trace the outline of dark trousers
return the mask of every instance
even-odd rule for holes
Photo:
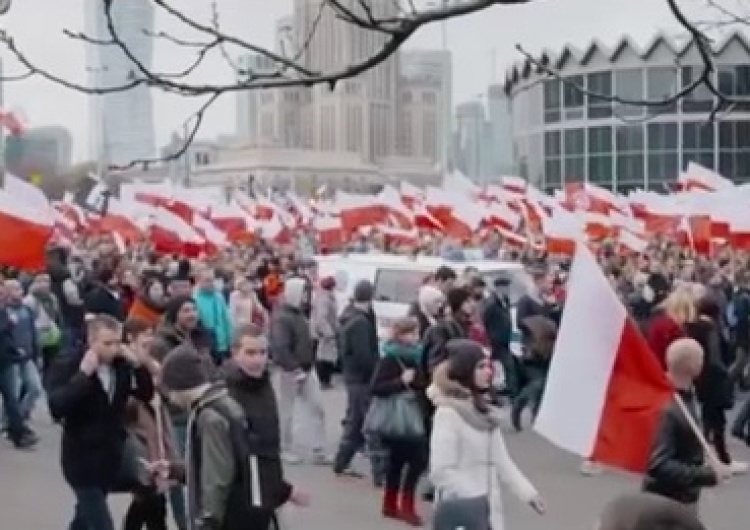
[[[750,397],[746,401],[741,404],[732,426],[731,432],[734,436],[743,440],[750,445]]]
[[[426,443],[421,441],[383,440],[383,444],[388,453],[388,457],[385,486],[387,491],[399,491],[413,494],[421,476],[427,467],[428,459]]]
[[[18,387],[20,383],[17,379],[17,374],[13,364],[0,365],[0,394],[3,404],[6,417],[8,436],[15,444],[21,439],[26,430],[20,407]]]
[[[158,530],[167,530],[167,508],[165,495],[152,491],[135,494],[133,498],[124,518],[123,530]]]
[[[519,391],[519,383],[518,362],[509,349],[505,348],[492,348],[492,354],[493,360],[499,361],[503,369],[505,390],[505,394],[511,397],[515,397]]]
[[[115,530],[115,528],[107,502],[107,492],[102,488],[74,488],[74,494],[76,498],[76,504],[74,517],[69,526],[69,530]]]
[[[521,430],[521,416],[526,407],[531,407],[532,415],[535,418],[541,403],[546,382],[546,377],[535,377],[528,382],[520,391],[514,400],[512,405],[511,416],[512,423],[517,430]]]
[[[333,469],[335,473],[342,473],[348,468],[355,454],[363,448],[366,441],[363,432],[364,421],[370,404],[370,384],[352,384],[346,383],[347,403],[342,435],[334,462]]]
[[[701,411],[701,416],[705,438],[713,446],[720,461],[726,464],[732,463],[726,444],[726,436],[725,432],[727,423],[725,410],[723,408],[703,405]]]
[[[335,363],[330,361],[320,360],[316,362],[316,370],[321,386],[326,387],[330,387],[332,382],[332,378],[336,368]]]

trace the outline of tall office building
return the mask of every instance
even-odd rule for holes
[[[155,139],[152,94],[148,88],[142,85],[130,90],[90,97],[90,155],[92,159],[111,164],[126,164],[134,160],[152,157],[155,153]],[[145,32],[154,30],[154,9],[149,0],[129,0],[125,2],[112,2],[112,16],[117,34],[139,62],[149,70],[153,65],[153,38]],[[90,86],[103,87],[123,86],[138,76],[138,69],[117,46],[87,45],[87,71]],[[107,40],[111,38],[108,29],[102,0],[87,0],[85,4],[86,32],[94,39]]]
[[[517,174],[514,159],[514,150],[513,121],[511,100],[506,93],[502,84],[492,84],[488,90],[487,101],[489,124],[491,131],[491,147],[490,176],[495,177]]]
[[[308,119],[312,120],[312,147],[322,151],[359,153],[364,161],[377,163],[393,154],[396,111],[396,90],[398,70],[398,54],[394,54],[391,58],[356,78],[339,81],[332,91],[328,85],[319,85],[313,88],[310,103],[312,107]],[[385,34],[366,30],[344,21],[322,0],[294,0],[294,39],[297,49],[302,48],[300,60],[306,68],[326,72],[344,70],[348,67],[376,54],[389,37]],[[398,17],[398,2],[371,2],[370,7],[375,18]],[[361,3],[357,0],[343,0],[344,7],[365,16]]]
[[[436,167],[447,168],[451,141],[452,94],[451,89],[451,56],[449,51],[437,50],[402,50],[399,61],[398,104],[396,139],[396,153],[403,156],[424,158],[430,160]]]
[[[484,106],[481,101],[470,101],[459,104],[456,109],[455,158],[456,168],[474,181],[480,183],[484,183],[484,179],[488,174],[490,138],[490,125],[486,119]]]

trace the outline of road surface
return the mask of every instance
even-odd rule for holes
[[[638,481],[613,472],[594,477],[580,476],[578,459],[562,452],[531,432],[518,434],[509,432],[506,437],[511,454],[543,494],[548,504],[548,514],[541,518],[506,494],[506,528],[510,530],[589,530],[599,509],[617,493],[637,489]],[[34,425],[43,439],[35,452],[20,452],[0,443],[0,529],[59,530],[67,527],[73,508],[72,496],[61,477],[58,461],[59,447],[59,431],[40,410]],[[294,509],[287,512],[288,529],[293,530],[325,530],[351,528],[362,530],[398,529],[406,526],[383,520],[379,515],[380,495],[365,481],[340,481],[333,477],[330,469],[302,466],[296,466],[287,470],[291,480],[311,493],[314,502],[308,509]],[[740,477],[706,494],[701,507],[706,522],[711,530],[736,530],[747,525],[750,494],[750,477]],[[344,401],[341,389],[325,393],[329,433],[338,435]],[[113,513],[120,519],[129,500],[124,495],[111,498]],[[737,459],[750,460],[750,450],[733,442],[731,449]],[[335,445],[335,438],[331,436],[331,450]],[[426,506],[423,513],[430,513]]]

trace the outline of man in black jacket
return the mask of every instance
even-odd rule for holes
[[[482,314],[482,319],[491,347],[492,359],[502,365],[505,383],[505,391],[508,396],[513,397],[518,393],[517,367],[516,362],[510,349],[513,327],[510,302],[508,294],[508,288],[510,284],[510,278],[501,277],[495,280],[493,291],[487,299]]]
[[[366,444],[362,432],[365,416],[368,410],[371,396],[371,382],[380,356],[375,315],[372,308],[373,284],[367,280],[362,280],[354,287],[352,304],[344,310],[341,318],[340,335],[340,349],[343,375],[346,388],[347,398],[346,414],[342,436],[334,461],[333,472],[338,475],[360,475],[349,467],[353,457]]]
[[[149,402],[153,396],[154,388],[150,373],[121,344],[122,332],[121,325],[111,316],[99,315],[91,318],[87,325],[88,350],[82,355],[71,354],[60,358],[50,369],[48,398],[51,415],[63,426],[61,459],[64,478],[73,490],[77,502],[71,530],[115,530],[107,502],[107,495],[117,483],[141,464],[126,457],[125,408],[129,397],[134,394],[140,401]]]
[[[716,485],[720,481],[727,479],[731,476],[731,468],[714,458],[706,462],[703,448],[685,413],[690,414],[693,425],[700,425],[693,385],[702,370],[703,354],[701,346],[694,339],[678,339],[669,346],[666,353],[667,371],[677,391],[677,397],[664,409],[652,448],[646,473],[643,484],[644,491],[664,496],[687,505],[697,512],[697,506],[702,488]]]

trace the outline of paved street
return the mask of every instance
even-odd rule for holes
[[[590,478],[578,474],[578,460],[561,452],[532,433],[515,434],[507,433],[507,440],[512,455],[544,495],[548,503],[549,513],[545,518],[536,516],[510,496],[506,496],[507,528],[511,530],[588,530],[598,509],[616,493],[637,487],[637,481],[612,473]],[[72,498],[61,478],[58,463],[59,433],[41,413],[36,425],[44,441],[36,451],[31,453],[18,452],[7,446],[0,446],[0,529],[60,530],[66,527],[72,508]],[[305,510],[293,510],[288,514],[289,530],[324,530],[354,528],[358,530],[397,529],[405,526],[383,521],[379,515],[379,494],[366,483],[338,482],[326,468],[297,467],[289,470],[290,477],[296,483],[310,491],[313,497],[313,506]],[[734,530],[747,525],[750,478],[741,477],[706,495],[702,507],[707,523],[712,530]],[[330,433],[337,433],[343,406],[343,397],[341,391],[335,390],[326,394]],[[115,513],[119,518],[128,502],[124,496],[118,496],[111,500]],[[739,458],[750,459],[750,451],[734,444],[731,451]]]

